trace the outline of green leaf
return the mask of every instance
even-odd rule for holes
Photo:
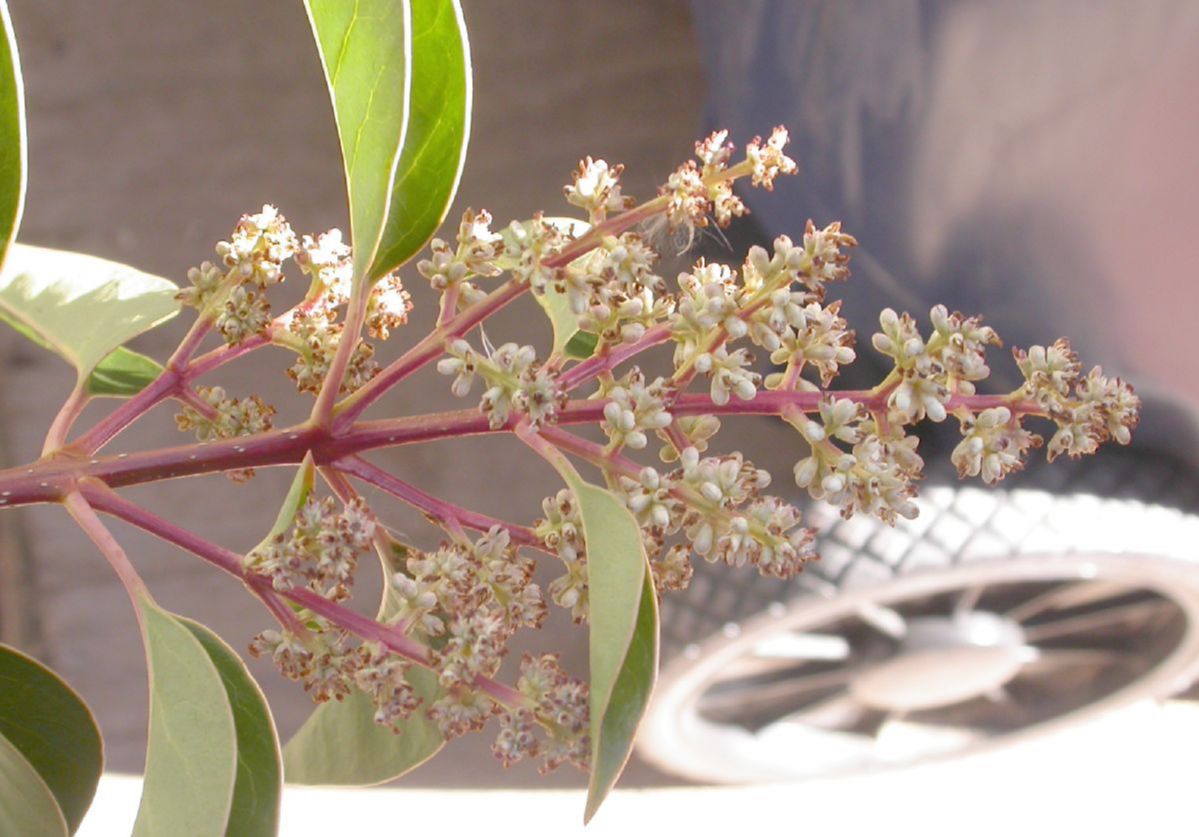
[[[467,144],[471,93],[469,53],[458,0],[305,0],[333,103],[345,167],[357,280],[374,281],[405,262],[422,247],[443,220],[457,188]]]
[[[598,344],[598,335],[583,331],[576,331],[565,346],[565,353],[567,357],[584,360],[593,356]]]
[[[592,818],[621,774],[629,758],[636,731],[647,707],[656,678],[658,665],[658,620],[657,601],[652,578],[647,571],[633,636],[617,676],[606,711],[602,719],[598,738],[594,738],[593,759],[584,818],[585,824]]]
[[[135,395],[155,380],[163,370],[162,366],[151,358],[123,347],[117,348],[103,359],[92,372],[87,381],[87,393],[94,396],[127,397]]]
[[[4,31],[0,35],[0,266],[4,261],[5,253],[16,236],[22,214],[26,184],[27,159],[23,83],[15,35],[5,0],[0,0],[0,23]]]
[[[75,367],[81,381],[87,381],[92,372],[116,349],[134,337],[173,317],[180,310],[174,283],[118,263],[79,253],[14,244],[0,273],[0,317],[33,341],[60,355]],[[117,358],[117,364],[124,364],[127,359]]]
[[[226,834],[235,837],[272,837],[277,833],[282,789],[282,765],[277,732],[265,697],[239,656],[217,635],[201,624],[183,617],[176,618],[199,640],[221,677],[232,712],[236,734],[237,768]]]
[[[283,750],[284,768],[287,782],[308,785],[373,785],[389,781],[421,765],[441,749],[445,742],[435,723],[424,716],[423,709],[441,696],[436,673],[413,666],[405,676],[424,701],[422,708],[411,716],[397,733],[373,722],[375,707],[368,696],[356,690],[341,702],[330,702],[318,707]]]
[[[91,711],[79,696],[55,673],[32,658],[9,646],[0,645],[0,736],[16,749],[38,774],[53,796],[71,833],[77,829],[91,803],[103,766],[103,748],[100,734]],[[8,830],[0,827],[0,834],[27,833]],[[0,788],[7,784],[0,779]]]
[[[278,535],[285,533],[292,525],[300,509],[307,500],[314,485],[315,471],[315,463],[311,452],[308,452],[299,467],[274,523],[270,531],[260,544],[260,546],[268,543]]]
[[[576,473],[562,473],[578,502],[586,542],[589,597],[590,719],[593,757],[585,819],[590,820],[615,782],[626,763],[656,675],[657,659],[657,610],[647,560],[638,525],[624,503],[611,492],[582,480]]]
[[[70,833],[64,816],[48,786],[16,747],[4,738],[0,736],[0,835],[35,835],[39,837],[66,837]]]
[[[237,731],[225,684],[209,653],[189,628],[142,593],[137,601],[146,645],[150,682],[150,725],[143,793],[133,832],[134,837],[172,837],[186,833],[190,837],[224,837],[231,810],[237,770]]]
[[[444,220],[458,188],[469,139],[472,96],[471,64],[467,35],[458,0],[412,0],[412,63],[408,131],[396,170],[387,221],[370,275],[379,278],[407,261],[424,247]]]

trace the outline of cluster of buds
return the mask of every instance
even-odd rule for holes
[[[587,620],[589,609],[588,582],[586,563],[586,552],[582,524],[577,503],[569,490],[563,488],[554,497],[546,498],[542,505],[545,517],[536,523],[534,531],[543,544],[563,562],[567,572],[550,583],[548,590],[552,601],[560,607],[570,610],[574,621],[580,624]]]
[[[525,655],[521,662],[521,675],[516,688],[527,699],[528,705],[508,709],[500,714],[500,731],[492,748],[495,755],[506,767],[526,758],[542,758],[541,772],[546,773],[568,762],[583,770],[588,770],[591,756],[591,745],[589,733],[589,695],[587,685],[563,672],[556,655],[549,654],[536,657]]]
[[[247,554],[245,561],[247,570],[269,578],[276,591],[305,587],[333,601],[346,600],[360,555],[371,547],[375,533],[374,517],[363,501],[356,499],[339,508],[339,502],[331,497],[320,499],[310,496],[298,510],[289,529],[278,533]]]
[[[260,213],[243,215],[229,240],[217,243],[216,252],[223,269],[207,261],[187,273],[192,286],[179,292],[178,298],[185,304],[212,314],[218,331],[229,345],[236,346],[253,336],[268,332],[272,317],[266,294],[268,288],[283,281],[283,264],[297,253],[299,241],[286,220],[275,207],[266,205]]]
[[[238,399],[229,397],[221,386],[199,387],[194,403],[185,405],[175,417],[177,428],[183,432],[192,431],[198,440],[203,442],[258,434],[270,430],[276,409],[256,395]],[[254,469],[243,468],[226,472],[228,477],[237,483],[253,477]]]
[[[747,214],[746,205],[732,192],[731,181],[740,174],[750,174],[753,184],[770,190],[777,175],[794,173],[798,167],[782,150],[788,140],[788,132],[782,126],[776,127],[765,144],[758,136],[746,145],[744,161],[733,167],[728,166],[736,147],[727,141],[727,131],[718,131],[696,145],[696,155],[700,162],[687,161],[670,176],[660,192],[667,200],[666,218],[671,227],[693,228],[707,226],[709,215],[714,216],[718,225],[725,228],[733,218]]]
[[[470,392],[475,376],[483,379],[485,387],[480,403],[480,410],[488,416],[491,429],[498,429],[506,425],[514,413],[525,415],[534,427],[555,422],[559,410],[565,405],[566,397],[558,386],[556,373],[548,365],[537,363],[534,347],[507,343],[491,351],[485,356],[478,353],[464,339],[457,339],[447,347],[448,356],[440,361],[437,368],[440,373],[454,376],[452,391],[461,398]]]
[[[1083,377],[1078,359],[1067,341],[1060,340],[1048,347],[1032,346],[1027,352],[1016,350],[1015,358],[1026,383],[1017,393],[1034,402],[1054,420],[1059,427],[1047,446],[1048,459],[1064,454],[1074,457],[1093,453],[1102,442],[1112,439],[1121,444],[1128,444],[1139,417],[1140,404],[1129,385],[1120,380],[1105,377],[1099,367],[1094,367]]]

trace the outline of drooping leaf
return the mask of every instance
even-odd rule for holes
[[[646,706],[656,673],[657,647],[657,623],[656,604],[639,527],[624,503],[611,492],[586,482],[573,473],[563,473],[578,503],[586,543],[589,596],[590,721],[592,746],[592,765],[585,818],[590,819],[620,774],[630,754],[636,729]]]
[[[76,368],[80,381],[86,381],[92,373],[113,351],[129,340],[178,314],[180,304],[175,298],[178,288],[174,283],[121,264],[80,253],[14,244],[0,273],[0,317],[30,339],[64,358]],[[128,358],[117,357],[117,365],[127,366]]]
[[[40,837],[66,837],[70,834],[65,818],[49,788],[38,773],[23,756],[19,750],[4,737],[0,736],[0,834],[11,835],[36,835]]]
[[[0,265],[3,264],[7,249],[16,236],[23,208],[26,183],[27,159],[23,85],[18,50],[6,0],[0,0],[0,23],[4,31],[0,35]]]
[[[38,774],[53,795],[70,831],[77,829],[91,803],[103,766],[103,748],[100,734],[91,711],[79,696],[55,673],[32,658],[8,646],[0,645],[0,735],[15,748]],[[0,834],[19,833],[0,828]]]
[[[236,735],[237,768],[226,834],[241,837],[273,837],[277,833],[282,789],[282,762],[276,729],[265,697],[240,658],[220,637],[204,626],[190,619],[177,617],[178,621],[197,638],[214,664],[222,680],[233,716]]]
[[[151,358],[123,347],[117,348],[103,359],[92,372],[87,381],[87,393],[94,396],[127,397],[135,395],[155,380],[163,370],[162,366]]]
[[[425,717],[423,710],[442,694],[435,673],[413,666],[405,676],[425,702],[395,733],[374,722],[375,706],[363,692],[355,691],[341,702],[330,702],[318,707],[284,749],[284,769],[287,782],[308,785],[373,785],[389,781],[421,765],[441,749],[445,742],[436,724]]]
[[[656,678],[658,665],[658,622],[657,601],[652,579],[647,572],[633,636],[613,687],[606,711],[602,719],[599,736],[593,748],[592,763],[584,821],[592,818],[621,774],[629,758],[636,731],[647,707]]]
[[[408,259],[423,246],[444,217],[456,189],[463,162],[469,126],[470,93],[469,54],[457,0],[305,0],[330,91],[345,165],[357,281],[375,281]]]
[[[186,833],[190,837],[224,837],[232,806],[238,759],[236,725],[223,678],[202,642],[177,618],[142,594],[138,599],[150,677],[150,724],[143,792],[133,832],[134,837],[172,837]]]

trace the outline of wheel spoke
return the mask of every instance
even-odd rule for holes
[[[907,625],[906,620],[900,612],[892,608],[875,603],[866,603],[858,607],[857,614],[861,620],[874,629],[893,639],[900,640],[907,634]]]
[[[1047,639],[1099,630],[1119,623],[1133,621],[1144,621],[1158,615],[1164,610],[1173,609],[1173,605],[1168,601],[1158,598],[1131,602],[1080,614],[1064,617],[1034,625],[1024,626],[1024,638],[1031,643],[1037,643]]]
[[[972,612],[976,607],[978,602],[986,588],[984,585],[975,585],[964,590],[958,595],[953,607],[953,614],[956,616],[961,616]]]
[[[853,651],[847,638],[831,634],[805,633],[781,633],[770,637],[755,645],[750,652],[731,661],[721,672],[721,681],[764,675],[794,667],[806,661],[828,661],[837,662],[847,660]]]
[[[771,708],[795,703],[807,694],[842,686],[857,673],[854,668],[839,668],[780,679],[773,682],[757,683],[748,680],[740,682],[729,680],[700,696],[697,708],[706,715],[731,717],[752,715]]]
[[[1130,663],[1140,659],[1137,655],[1112,649],[1094,648],[1039,648],[1028,646],[1029,657],[1023,671],[1032,673],[1053,671],[1059,668],[1073,666],[1085,666],[1100,668]]]
[[[844,729],[851,728],[860,721],[869,709],[855,699],[848,690],[842,690],[826,698],[780,718],[770,726],[789,724],[818,727],[825,729]]]
[[[1033,597],[1006,611],[1004,615],[1018,622],[1023,622],[1047,610],[1065,609],[1102,601],[1129,592],[1129,586],[1113,582],[1086,580],[1063,584]]]

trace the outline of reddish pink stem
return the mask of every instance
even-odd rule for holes
[[[198,536],[126,500],[103,485],[92,483],[81,487],[82,499],[86,499],[85,505],[123,520],[191,553],[251,586],[261,583],[262,579],[245,572],[242,556]],[[431,667],[432,663],[428,648],[416,640],[306,589],[296,588],[277,593],[365,640],[379,642],[400,656],[425,667]],[[480,677],[475,680],[475,686],[508,706],[526,705],[528,700],[519,691],[491,679]]]
[[[335,462],[336,468],[383,490],[437,521],[443,523],[454,521],[473,530],[485,532],[495,526],[507,530],[513,543],[546,551],[544,545],[530,528],[507,522],[470,510],[433,496],[412,485],[397,478],[386,471],[357,456]]]

